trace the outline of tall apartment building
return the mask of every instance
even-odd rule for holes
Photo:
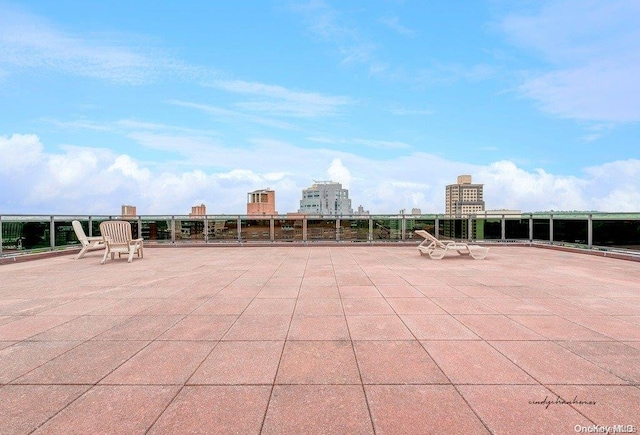
[[[121,213],[122,217],[133,217],[137,216],[137,211],[136,206],[130,205],[122,205],[121,209]]]
[[[299,212],[306,214],[313,214],[325,216],[353,215],[353,210],[351,206],[351,201],[348,196],[348,189],[343,189],[341,184],[333,181],[315,181],[311,188],[303,189]]]
[[[205,204],[201,204],[196,206],[192,206],[192,209],[190,214],[188,215],[191,217],[199,217],[206,216],[206,206]]]
[[[275,209],[275,191],[268,188],[266,189],[258,190],[247,193],[247,215],[276,215],[277,213]]]
[[[457,183],[445,186],[445,215],[452,217],[465,217],[485,210],[485,203],[483,199],[483,184],[472,184],[472,179],[471,175],[461,175],[457,177]]]

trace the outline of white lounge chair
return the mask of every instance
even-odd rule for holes
[[[414,232],[425,239],[418,245],[418,249],[422,255],[428,255],[432,259],[441,259],[449,252],[456,252],[460,255],[469,255],[475,259],[483,259],[486,257],[489,248],[476,245],[470,245],[466,243],[447,240],[440,240],[424,230],[417,230]]]
[[[80,259],[89,251],[101,249],[105,249],[105,245],[101,236],[94,236],[90,237],[86,236],[83,228],[80,222],[76,220],[72,221],[72,226],[75,232],[77,238],[80,242],[82,247],[80,251],[75,258]]]
[[[132,239],[131,223],[127,221],[105,221],[100,224],[100,229],[106,248],[101,264],[105,264],[108,254],[111,254],[111,259],[114,260],[114,254],[118,253],[119,258],[124,253],[128,254],[128,262],[131,263],[133,258],[134,253],[137,253],[139,258],[143,257],[143,238]]]

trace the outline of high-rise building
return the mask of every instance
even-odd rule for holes
[[[191,213],[188,215],[191,217],[199,217],[206,216],[206,206],[205,204],[201,204],[196,206],[192,206]]]
[[[122,217],[133,217],[137,216],[137,213],[136,206],[130,205],[122,205],[121,209],[121,213]]]
[[[363,206],[361,205],[359,205],[357,211],[353,214],[356,215],[361,216],[370,215],[369,210],[365,210]]]
[[[247,215],[276,215],[277,213],[275,209],[275,191],[268,188],[266,189],[258,190],[247,193]]]
[[[341,184],[333,181],[315,181],[311,188],[303,189],[299,212],[306,214],[312,214],[326,216],[353,215],[353,210],[351,206],[351,201],[348,197],[348,189],[343,189]]]
[[[472,179],[471,175],[461,175],[457,177],[457,183],[445,186],[445,215],[452,217],[467,217],[468,215],[483,211],[485,208],[485,203],[483,199],[483,184],[472,184]]]
[[[421,215],[422,213],[420,208],[412,208],[410,214],[413,215]],[[399,214],[403,215],[408,214],[406,209],[401,209],[399,212]]]

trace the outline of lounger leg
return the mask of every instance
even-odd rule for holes
[[[106,260],[109,253],[109,250],[107,249],[105,249],[105,252],[102,259],[101,264],[104,264]],[[112,253],[112,257],[113,259],[113,255]]]
[[[445,256],[446,252],[446,250],[441,250],[435,251],[435,250],[430,253],[429,254],[430,258],[433,259],[439,260],[443,258]]]
[[[129,248],[128,259],[128,263],[131,263],[132,261],[135,249],[134,246],[130,246]]]

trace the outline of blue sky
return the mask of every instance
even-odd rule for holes
[[[427,213],[444,213],[444,187],[461,174],[471,174],[475,182],[484,184],[487,209],[640,211],[640,2],[634,1],[379,1],[280,1],[248,2],[206,1],[57,1],[0,2],[0,213],[46,213],[117,214],[122,204],[135,204],[141,214],[188,214],[191,206],[205,202],[209,213],[244,214],[247,192],[268,187],[275,190],[279,213],[297,211],[302,190],[317,180],[335,180],[349,189],[354,208],[361,205],[372,213],[392,213],[416,207]]]

